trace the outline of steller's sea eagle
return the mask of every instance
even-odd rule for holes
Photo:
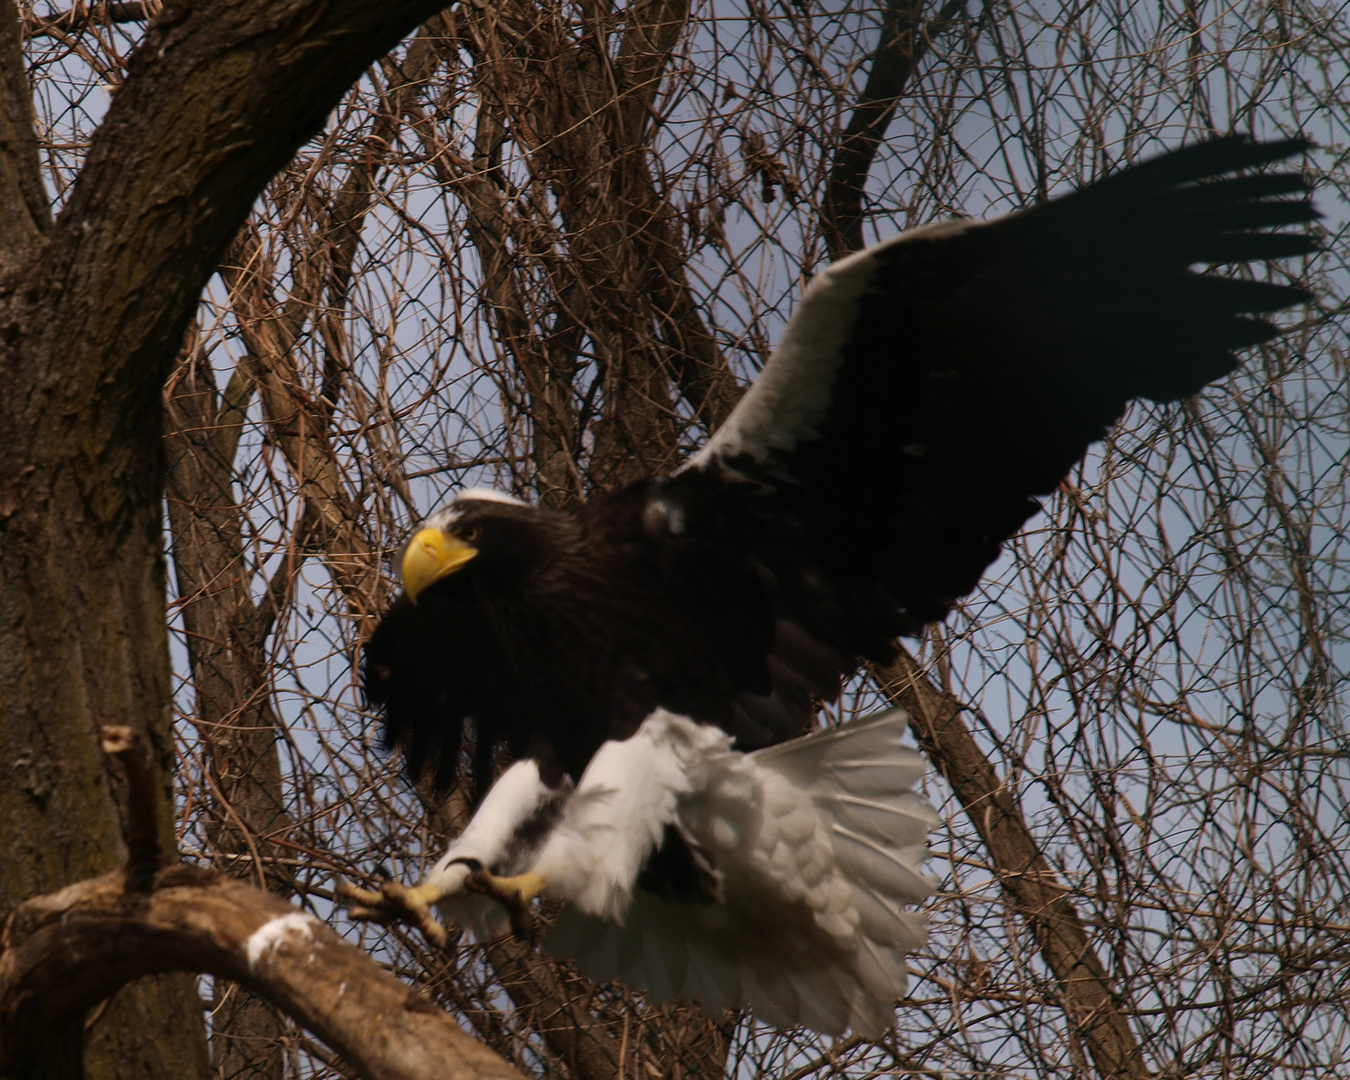
[[[1306,231],[1270,231],[1317,217],[1298,172],[1243,173],[1305,152],[1305,140],[1262,143],[1230,136],[1169,153],[1049,202],[984,223],[956,221],[910,230],[829,266],[807,288],[768,363],[725,423],[681,470],[598,495],[572,511],[546,510],[491,491],[468,490],[426,519],[400,557],[405,589],[365,646],[364,688],[415,776],[430,768],[442,787],[455,777],[465,722],[473,721],[480,778],[502,744],[515,759],[422,886],[355,891],[357,917],[414,917],[433,937],[442,932],[429,906],[488,933],[540,893],[568,903],[548,943],[592,974],[717,1007],[747,1005],[769,1023],[875,1035],[886,1027],[905,982],[905,953],[923,942],[923,917],[901,906],[922,901],[934,885],[920,870],[934,811],[911,790],[922,760],[899,744],[905,718],[898,711],[814,733],[815,701],[833,699],[862,660],[890,660],[895,640],[945,616],[1094,441],[1101,439],[1133,398],[1176,402],[1233,370],[1236,352],[1280,333],[1261,316],[1311,299],[1303,288],[1193,271],[1195,265],[1261,262],[1317,250]]]

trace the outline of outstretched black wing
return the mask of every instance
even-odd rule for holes
[[[629,737],[656,706],[724,727],[745,750],[788,739],[811,725],[814,699],[832,698],[860,658],[887,659],[896,639],[946,615],[1060,480],[1137,396],[1165,402],[1188,396],[1235,367],[1235,351],[1278,334],[1261,316],[1310,299],[1303,289],[1193,271],[1196,264],[1261,262],[1316,250],[1306,232],[1278,232],[1316,217],[1298,173],[1236,175],[1303,152],[1303,140],[1266,144],[1230,137],[1172,153],[1040,206],[984,224],[957,222],[913,230],[833,265],[809,286],[769,363],[723,427],[681,473],[600,496],[568,515],[470,494],[445,527],[472,525],[482,552],[461,569],[391,609],[366,647],[365,688],[385,710],[387,739],[405,747],[413,774],[434,763],[438,785],[454,776],[464,719],[475,719],[478,773],[485,777],[498,743],[576,778],[605,739]]]
[[[1235,175],[1306,151],[1303,139],[1261,144],[1231,136],[1170,153],[1050,202],[984,224],[953,222],[910,231],[833,265],[809,286],[772,358],[734,413],[673,484],[673,490],[742,483],[742,510],[763,530],[776,516],[800,526],[802,547],[772,578],[776,602],[810,633],[849,657],[885,657],[892,639],[943,617],[975,584],[999,551],[1093,443],[1103,437],[1133,397],[1165,402],[1187,397],[1235,368],[1235,351],[1276,337],[1280,330],[1259,316],[1310,300],[1305,289],[1192,270],[1196,264],[1257,262],[1314,252],[1318,245],[1304,232],[1270,232],[1316,218],[1299,173]]]

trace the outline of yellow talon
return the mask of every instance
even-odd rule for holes
[[[499,877],[483,870],[475,873],[476,883],[485,886],[481,890],[500,899],[507,896],[515,897],[520,903],[527,903],[542,893],[546,886],[544,879],[537,873],[532,872],[506,877]]]
[[[430,884],[408,887],[391,880],[382,883],[378,892],[358,888],[345,882],[338,882],[335,892],[354,902],[348,906],[349,916],[358,921],[374,921],[386,924],[393,922],[406,922],[418,927],[431,944],[437,948],[444,948],[448,941],[448,933],[431,912],[431,906],[443,898],[441,890]]]
[[[522,940],[529,938],[533,930],[533,917],[529,908],[530,902],[544,891],[547,882],[538,874],[533,872],[507,877],[499,877],[480,867],[471,873],[466,884],[472,890],[495,899],[507,909],[514,934]]]

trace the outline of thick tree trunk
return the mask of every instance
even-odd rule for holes
[[[0,909],[110,869],[125,858],[119,831],[119,792],[106,771],[98,733],[104,723],[126,724],[140,729],[152,750],[163,846],[173,850],[171,688],[164,610],[164,572],[158,514],[161,475],[156,437],[134,447],[92,431],[102,387],[72,341],[64,364],[49,305],[60,286],[35,265],[29,274],[11,276],[0,289],[1,325],[7,325],[0,412],[0,473],[6,485],[0,519],[0,759],[11,767],[0,775]],[[188,1077],[206,1075],[201,1006],[191,976],[161,975],[126,988],[91,1030],[89,1068],[92,1076]],[[142,405],[135,417],[155,435],[158,418]]]
[[[171,680],[164,616],[165,576],[161,533],[163,480],[161,388],[201,289],[265,182],[313,132],[361,71],[439,6],[437,0],[395,0],[387,3],[249,0],[193,7],[170,0],[133,58],[58,222],[49,223],[13,6],[0,26],[0,603],[0,909],[113,868],[125,857],[118,829],[119,793],[106,771],[97,731],[108,722],[139,729],[151,750],[163,848],[173,850]],[[205,1071],[201,1011],[191,976],[157,976],[127,989],[92,1028],[90,1069],[97,1076],[189,1077]]]

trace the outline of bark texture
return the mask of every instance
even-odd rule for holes
[[[35,129],[35,113],[26,78],[18,20],[12,16],[0,19],[0,236],[11,237],[15,246],[31,243],[50,226],[50,211],[39,173],[39,149]],[[0,14],[11,14],[13,9],[0,6]]]
[[[437,1080],[448,1075],[469,1080],[521,1080],[520,1075],[464,1032],[440,1008],[381,969],[319,921],[273,897],[210,871],[181,865],[162,869],[144,892],[123,869],[21,904],[0,927],[0,1075],[40,1075],[49,1080],[70,1080],[80,1075],[79,1031],[85,1013],[129,977],[170,970],[206,972],[238,982],[276,1002],[334,1050],[355,1071],[372,1080]]]
[[[170,0],[151,27],[91,144],[86,162],[56,223],[49,225],[14,14],[0,23],[0,396],[0,821],[0,910],[117,866],[123,854],[118,828],[119,794],[99,750],[98,728],[110,722],[137,727],[148,746],[164,849],[172,850],[170,672],[163,610],[161,390],[201,290],[267,179],[309,137],[360,72],[439,6],[438,2],[336,3],[243,0],[197,7]],[[178,976],[134,987],[101,1013],[90,1034],[90,1074],[97,1076],[188,1077],[205,1070],[201,1014],[192,979]]]

